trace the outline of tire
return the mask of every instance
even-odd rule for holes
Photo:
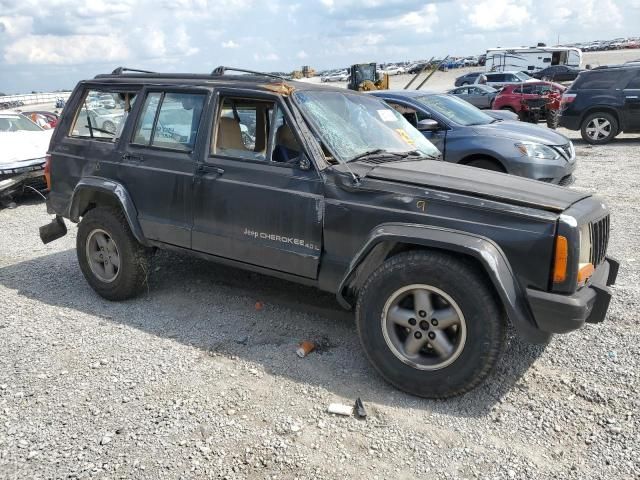
[[[493,159],[483,157],[481,158],[472,159],[464,164],[466,165],[487,170],[506,173],[506,171],[503,166]]]
[[[134,297],[140,293],[147,282],[147,276],[149,271],[150,251],[139,243],[132,234],[126,219],[120,209],[109,207],[97,207],[86,213],[79,224],[76,245],[77,256],[81,270],[90,286],[103,298],[114,301],[124,300]]]
[[[584,141],[593,145],[600,145],[608,143],[619,133],[618,127],[618,123],[614,116],[605,112],[595,112],[586,116],[581,125],[581,135]]]
[[[445,398],[462,394],[476,387],[489,375],[504,349],[506,333],[505,318],[484,276],[473,266],[444,253],[432,251],[410,251],[393,256],[378,267],[365,283],[358,297],[356,309],[356,323],[362,345],[370,362],[385,380],[405,392],[425,398]],[[417,297],[414,292],[426,292],[433,303],[435,315],[440,315],[441,325],[415,304],[401,304]],[[412,350],[417,346],[413,341],[420,331],[422,346],[416,354],[408,355],[403,348],[410,337]],[[435,352],[442,349],[442,335],[445,335],[451,347],[451,355],[441,356]],[[442,329],[443,324],[455,317],[445,312],[455,312],[460,324]],[[387,312],[404,312],[398,315],[403,326],[399,326]],[[407,313],[418,317],[408,319],[405,327],[403,323]],[[419,318],[424,313],[424,321]]]
[[[559,127],[559,123],[560,113],[558,110],[548,110],[546,116],[546,121],[548,128],[555,130]]]
[[[470,85],[470,83],[465,81],[466,82],[462,82],[460,86],[463,86]]]

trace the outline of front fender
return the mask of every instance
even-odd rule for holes
[[[149,246],[138,221],[137,211],[129,194],[125,187],[120,183],[115,181],[99,177],[83,177],[77,184],[73,192],[67,217],[74,222],[78,222],[80,218],[96,192],[108,195],[114,198],[122,210],[133,234],[137,241],[146,246]]]
[[[549,339],[550,335],[538,329],[530,309],[526,294],[517,280],[505,255],[499,246],[490,239],[465,232],[437,227],[413,224],[387,223],[379,226],[370,233],[365,243],[350,264],[340,283],[337,293],[337,300],[348,309],[354,307],[344,295],[358,269],[367,261],[377,245],[385,244],[389,247],[398,244],[417,245],[470,256],[477,260],[485,270],[501,300],[508,316],[521,338],[532,343],[546,343]]]

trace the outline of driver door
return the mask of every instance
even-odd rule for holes
[[[215,115],[209,119],[211,146],[197,169],[194,185],[194,206],[192,248],[198,251],[269,269],[312,279],[316,278],[322,246],[322,232],[324,205],[323,182],[303,148],[294,122],[278,96],[266,94],[240,94],[236,91],[221,91],[218,95]]]

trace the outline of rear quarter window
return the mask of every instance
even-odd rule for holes
[[[575,81],[574,87],[578,89],[609,89],[615,86],[621,75],[621,71],[593,71],[582,75]]]

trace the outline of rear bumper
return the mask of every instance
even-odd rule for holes
[[[570,113],[561,111],[559,121],[559,125],[570,130],[580,130],[581,127],[580,122],[580,117],[577,115],[571,115]]]
[[[581,328],[585,323],[600,323],[605,319],[611,298],[611,292],[608,287],[615,283],[620,263],[613,259],[608,257],[596,270],[589,285],[582,288],[571,296],[527,289],[527,294],[530,306],[538,328],[546,333],[565,333]]]

